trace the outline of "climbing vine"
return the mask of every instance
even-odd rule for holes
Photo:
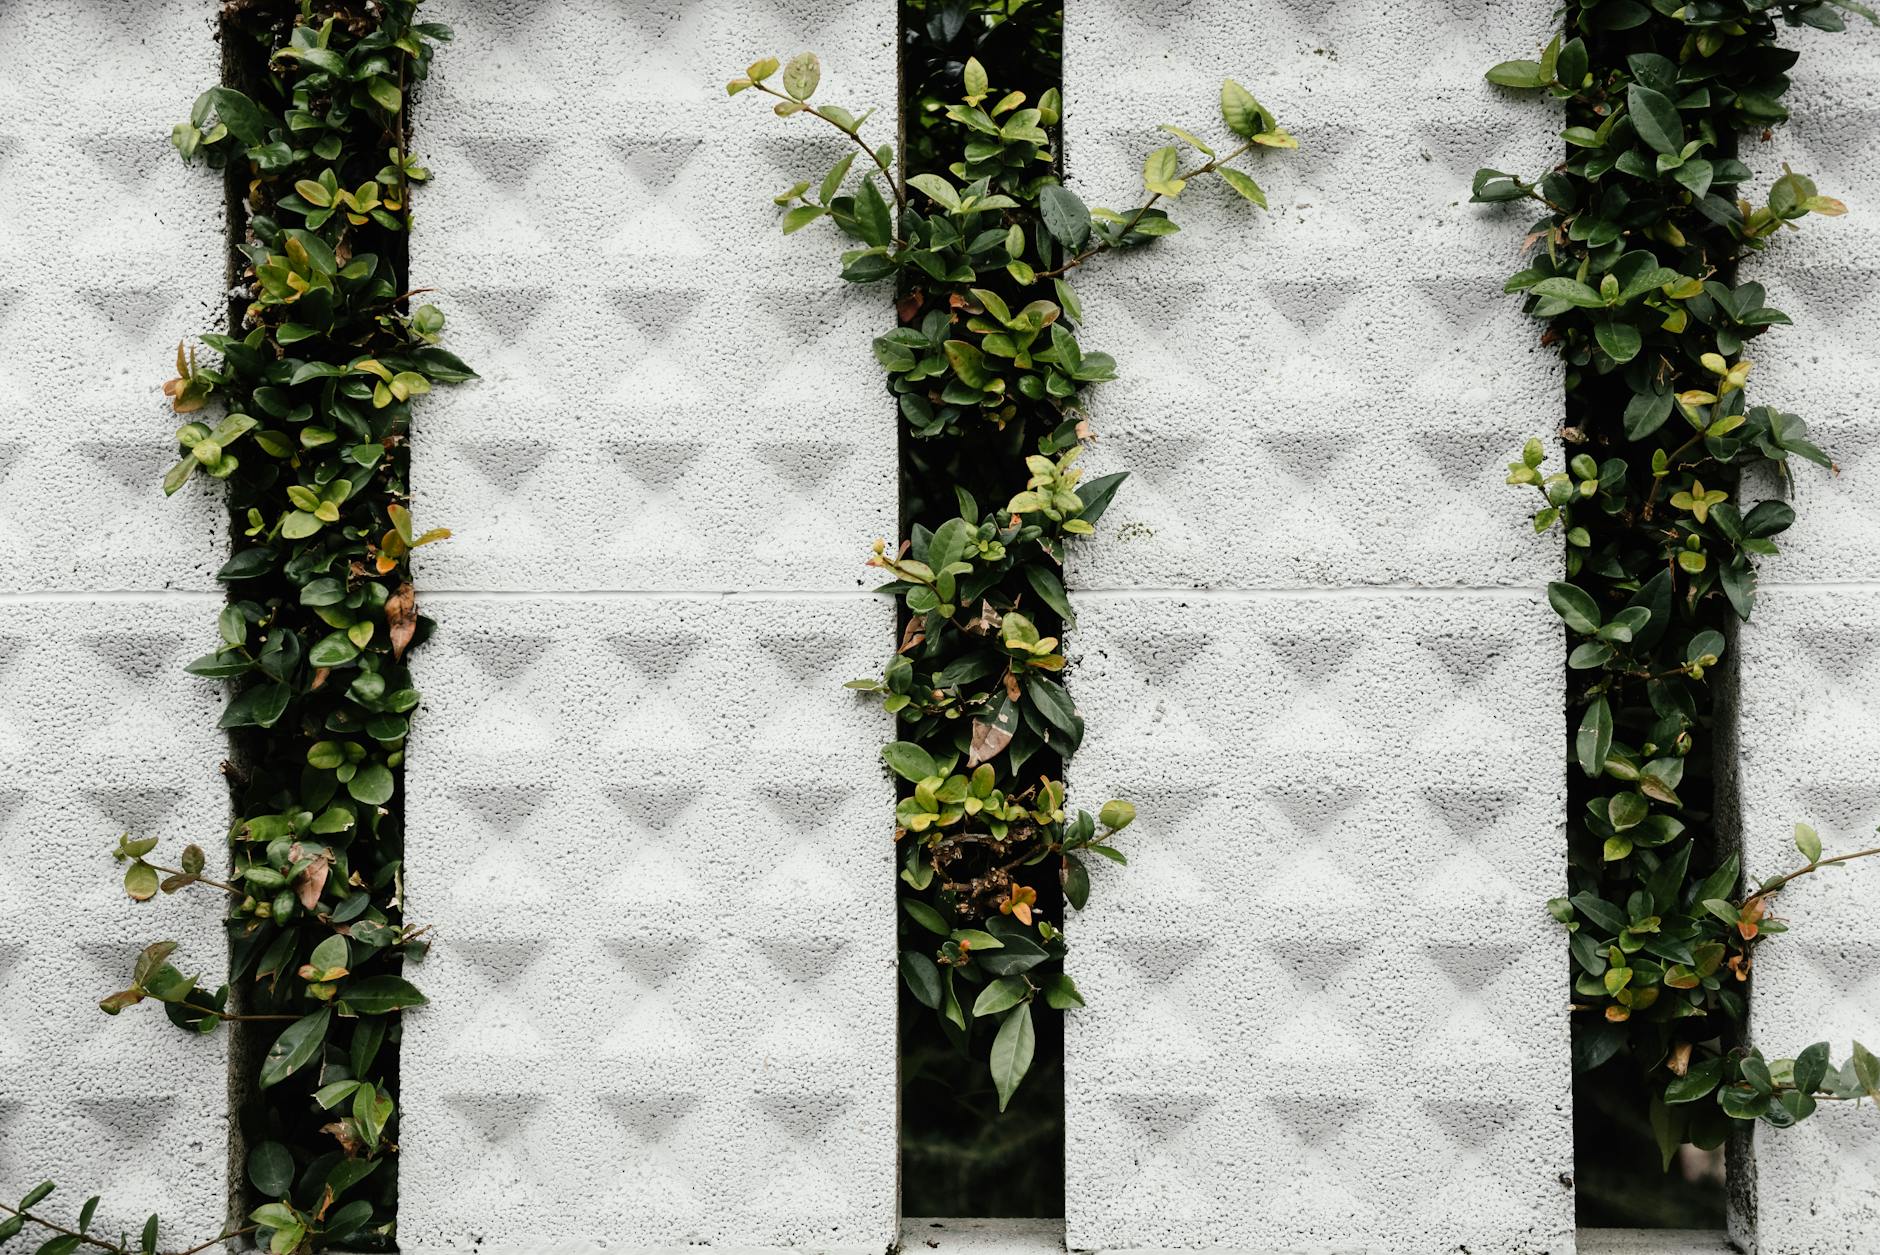
[[[411,309],[402,273],[412,187],[429,177],[406,148],[408,103],[448,28],[415,20],[420,0],[228,0],[222,22],[238,81],[206,91],[171,138],[183,158],[226,170],[245,212],[232,332],[202,337],[221,359],[211,366],[179,348],[176,377],[163,387],[178,415],[193,415],[220,401],[220,420],[190,419],[176,433],[183,452],[162,483],[173,494],[198,474],[226,482],[236,550],[217,575],[231,594],[219,617],[220,646],[187,670],[235,686],[222,720],[236,751],[226,766],[235,806],[226,879],[199,844],[159,863],[156,838],[129,834],[116,847],[128,896],[140,901],[185,890],[214,892],[228,900],[229,982],[210,989],[173,963],[177,943],[162,940],[142,951],[128,987],[100,1002],[109,1015],[155,1000],[179,1029],[206,1035],[228,1022],[255,1037],[259,1071],[239,1103],[253,1209],[238,1230],[277,1255],[334,1247],[389,1249],[395,1234],[398,1013],[425,1000],[401,970],[425,952],[424,930],[403,920],[401,770],[410,718],[420,702],[405,663],[431,625],[417,613],[408,555],[447,532],[415,533],[407,506],[408,434],[413,400],[474,373],[438,343],[445,318],[432,304]],[[5,1211],[0,1240],[31,1223],[53,1232],[41,1252],[157,1250],[160,1222],[153,1215],[136,1243],[90,1235],[96,1198],[65,1228],[32,1211],[53,1188],[48,1182]]]
[[[1112,839],[1136,818],[1130,802],[1109,801],[1095,813],[1067,809],[1063,772],[1085,731],[1066,685],[1060,631],[1076,620],[1060,574],[1068,543],[1093,532],[1126,474],[1084,479],[1078,461],[1093,433],[1083,409],[1087,389],[1115,377],[1115,360],[1080,343],[1073,271],[1107,254],[1143,246],[1178,230],[1165,208],[1195,179],[1214,174],[1255,205],[1266,203],[1259,185],[1234,163],[1256,149],[1298,146],[1243,86],[1225,81],[1219,103],[1229,139],[1217,147],[1174,125],[1161,128],[1181,141],[1150,152],[1143,169],[1144,200],[1128,212],[1089,207],[1058,179],[1055,152],[1062,103],[1055,87],[1033,96],[995,84],[976,55],[960,63],[950,99],[924,104],[910,128],[918,165],[861,136],[869,114],[814,102],[822,77],[818,57],[804,52],[787,63],[760,59],[726,87],[770,98],[779,117],[809,116],[848,137],[856,147],[818,180],[799,182],[777,198],[786,235],[826,219],[844,241],[841,276],[853,283],[894,282],[900,326],[872,342],[910,443],[904,457],[905,538],[896,546],[878,541],[871,559],[904,609],[900,646],[880,676],[850,682],[896,714],[900,736],[882,754],[902,788],[895,815],[901,886],[901,975],[912,995],[963,1049],[992,1027],[987,1059],[1002,1110],[1032,1065],[1037,1002],[1059,1011],[1083,1003],[1063,964],[1066,948],[1057,900],[1081,910],[1089,892],[1088,857],[1125,861]]]
[[[1508,280],[1566,363],[1566,468],[1548,472],[1543,442],[1531,439],[1507,479],[1540,494],[1532,526],[1564,535],[1567,579],[1549,585],[1548,599],[1567,627],[1572,774],[1570,894],[1548,904],[1571,938],[1575,1067],[1585,1072],[1627,1055],[1651,1085],[1650,1121],[1666,1166],[1681,1142],[1717,1147],[1735,1121],[1792,1126],[1826,1101],[1880,1096],[1880,1061],[1857,1042],[1838,1068],[1826,1042],[1774,1061],[1741,1042],[1745,995],[1758,942],[1784,928],[1769,910],[1789,881],[1880,850],[1826,857],[1812,828],[1795,828],[1801,867],[1745,888],[1739,858],[1713,824],[1715,702],[1709,690],[1734,629],[1756,603],[1756,566],[1795,517],[1783,501],[1743,502],[1740,469],[1760,463],[1787,477],[1798,461],[1832,467],[1798,415],[1748,400],[1750,341],[1791,319],[1768,305],[1762,285],[1738,279],[1736,263],[1806,216],[1845,212],[1806,176],[1786,169],[1754,204],[1737,137],[1781,124],[1795,51],[1778,46],[1775,19],[1833,32],[1842,19],[1820,0],[1584,0],[1563,10],[1563,27],[1537,61],[1508,61],[1487,72],[1491,83],[1545,91],[1567,108],[1566,160],[1534,182],[1486,168],[1473,181],[1476,202],[1536,201],[1544,211],[1530,231],[1534,262]]]

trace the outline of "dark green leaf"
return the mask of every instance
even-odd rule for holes
[[[931,1009],[939,1008],[944,994],[939,970],[931,958],[917,951],[905,950],[900,953],[900,969],[905,982],[917,1001]]]
[[[336,1003],[342,1011],[361,1016],[379,1015],[409,1007],[423,1005],[428,999],[403,977],[388,975],[377,975],[343,986]]]
[[[264,1089],[279,1083],[303,1068],[317,1056],[323,1043],[332,1014],[331,1009],[324,1007],[290,1024],[268,1050],[259,1073],[259,1086]]]
[[[1627,88],[1627,102],[1629,115],[1639,136],[1658,153],[1678,154],[1685,143],[1685,132],[1676,106],[1669,97],[1636,81]]]
[[[1061,185],[1048,184],[1039,191],[1039,207],[1046,229],[1057,242],[1073,253],[1082,250],[1089,239],[1091,228],[1090,212],[1077,195]]]
[[[1031,1065],[1035,1048],[1035,1030],[1032,1022],[1030,1003],[1024,1003],[1008,1012],[993,1042],[989,1066],[999,1098],[999,1108],[1003,1112]]]

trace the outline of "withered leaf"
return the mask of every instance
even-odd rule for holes
[[[366,1146],[359,1136],[356,1127],[350,1117],[322,1126],[320,1131],[331,1134],[338,1140],[349,1156],[355,1155]]]
[[[303,908],[309,911],[315,910],[328,880],[333,860],[329,852],[321,851],[294,881],[295,893]]]
[[[1018,724],[1018,710],[1011,700],[999,704],[989,719],[975,720],[969,753],[969,769],[986,762],[1005,750],[1014,737]],[[1008,689],[1014,687],[1008,674]]]
[[[385,610],[394,661],[400,661],[416,630],[415,587],[409,582],[404,582],[386,601]]]

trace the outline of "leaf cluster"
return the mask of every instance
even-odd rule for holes
[[[1002,88],[970,52],[921,88],[916,166],[861,137],[866,114],[815,102],[823,77],[815,54],[759,60],[727,84],[728,93],[760,92],[782,118],[815,117],[849,137],[856,151],[777,196],[785,234],[827,220],[842,239],[841,276],[851,283],[895,282],[899,325],[872,344],[915,450],[907,457],[905,499],[916,502],[900,545],[877,544],[871,563],[892,577],[880,590],[902,601],[902,644],[880,676],[851,681],[897,715],[901,737],[883,755],[902,786],[896,817],[903,908],[901,973],[912,996],[963,1051],[984,1021],[994,1027],[986,1056],[1003,1110],[1033,1061],[1036,1004],[1060,1010],[1082,1002],[1062,964],[1066,949],[1056,901],[1081,910],[1090,890],[1089,855],[1125,861],[1111,841],[1136,817],[1133,805],[1115,800],[1095,814],[1067,809],[1061,772],[1083,740],[1084,725],[1065,683],[1060,633],[1076,622],[1061,574],[1070,539],[1092,534],[1126,474],[1084,480],[1078,461],[1091,435],[1083,404],[1089,387],[1116,378],[1117,362],[1080,341],[1081,304],[1067,276],[1099,255],[1146,245],[1178,230],[1165,208],[1192,180],[1215,173],[1252,203],[1265,204],[1259,185],[1232,163],[1255,149],[1297,144],[1239,83],[1223,84],[1220,114],[1229,138],[1217,147],[1182,128],[1163,127],[1196,155],[1184,170],[1177,144],[1155,150],[1144,164],[1142,201],[1128,212],[1089,206],[1058,179],[1059,91]],[[940,3],[927,16],[949,39],[1013,26]]]
[[[227,170],[247,209],[233,332],[202,337],[219,361],[179,348],[176,377],[164,388],[178,414],[194,415],[219,402],[222,417],[189,420],[177,433],[182,455],[163,480],[173,494],[199,473],[224,481],[239,540],[217,577],[229,588],[216,650],[190,663],[189,672],[234,687],[220,724],[234,733],[234,810],[226,881],[192,843],[171,867],[157,863],[155,838],[125,835],[114,852],[133,900],[190,890],[216,892],[229,902],[230,982],[210,989],[172,963],[176,942],[158,942],[141,952],[128,987],[100,1001],[109,1015],[150,999],[181,1029],[208,1034],[229,1022],[269,1034],[243,1118],[255,1240],[276,1255],[333,1247],[385,1247],[394,1232],[397,1016],[425,998],[402,974],[405,961],[423,957],[423,930],[403,922],[400,780],[411,716],[419,703],[405,655],[430,629],[416,611],[409,553],[449,533],[415,531],[406,503],[411,405],[435,387],[474,377],[440,342],[445,316],[431,304],[411,310],[401,280],[411,187],[429,176],[406,149],[405,107],[448,28],[415,20],[420,0],[377,0],[369,5],[299,2],[227,6],[224,37],[256,52],[239,83],[208,90],[171,137],[181,156]],[[154,1249],[154,1221],[140,1249]]]

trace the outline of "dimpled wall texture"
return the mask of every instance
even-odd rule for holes
[[[228,821],[216,687],[183,674],[184,663],[214,647],[218,596],[210,577],[228,549],[216,495],[192,492],[166,503],[158,483],[174,448],[162,384],[179,341],[221,322],[224,259],[221,179],[184,168],[166,142],[169,129],[219,69],[209,0],[80,0],[56,5],[0,0],[0,180],[8,205],[0,241],[0,395],[12,416],[0,436],[0,1189],[10,1202],[46,1176],[61,1184],[48,1207],[68,1222],[89,1194],[105,1194],[96,1227],[114,1235],[160,1207],[192,1241],[214,1236],[226,1212],[226,1037],[194,1038],[177,1031],[153,1004],[107,1019],[96,1000],[127,985],[137,950],[162,937],[182,942],[176,963],[214,983],[226,957],[214,895],[191,894],[141,906],[126,899],[109,852],[119,832],[159,837],[171,856],[188,840],[217,851]]]
[[[894,110],[893,1],[806,3],[438,0],[435,14],[458,30],[419,106],[417,148],[438,173],[413,242],[413,276],[451,316],[450,341],[484,377],[428,401],[414,437],[417,516],[457,537],[420,554],[419,582],[441,627],[417,665],[427,702],[408,764],[410,909],[437,928],[437,946],[418,975],[435,1003],[407,1021],[400,1242],[413,1251],[568,1251],[696,1244],[883,1250],[896,1235],[894,904],[889,783],[874,764],[892,721],[839,686],[878,669],[894,635],[892,603],[871,595],[861,559],[894,528],[896,420],[868,343],[893,317],[883,290],[841,291],[826,227],[782,239],[768,197],[842,155],[813,119],[777,120],[755,96],[727,99],[721,84],[758,57],[815,48],[826,63],[821,100]]]
[[[1846,34],[1788,33],[1784,41],[1802,50],[1789,101],[1795,116],[1768,142],[1745,145],[1763,186],[1788,163],[1850,206],[1844,219],[1810,219],[1745,270],[1797,324],[1775,329],[1753,346],[1753,397],[1806,417],[1814,437],[1839,463],[1838,474],[1799,462],[1787,489],[1763,478],[1757,486],[1790,499],[1799,514],[1779,557],[1764,562],[1765,591],[1753,619],[1739,634],[1737,809],[1748,872],[1757,879],[1798,865],[1791,834],[1797,820],[1814,825],[1830,854],[1874,846],[1880,811],[1873,769],[1880,743],[1880,508],[1880,402],[1859,381],[1880,366],[1875,334],[1880,301],[1880,34],[1856,19]],[[1818,873],[1783,891],[1775,907],[1793,929],[1758,951],[1750,1037],[1770,1057],[1790,1057],[1813,1041],[1829,1040],[1839,1061],[1855,1039],[1880,1050],[1880,911],[1870,864]],[[1797,1129],[1756,1131],[1753,1176],[1739,1187],[1735,1229],[1763,1255],[1825,1255],[1869,1248],[1880,1229],[1880,1115],[1871,1104],[1834,1103]]]
[[[1484,85],[1483,67],[1539,48],[1550,8],[1535,1],[1414,5],[1182,2],[1154,6],[1095,0],[1067,8],[1065,150],[1071,181],[1091,204],[1132,205],[1161,121],[1218,135],[1218,82],[1238,78],[1298,134],[1304,150],[1247,162],[1273,206],[1261,214],[1215,183],[1196,184],[1177,206],[1182,233],[1080,278],[1088,344],[1117,353],[1124,375],[1095,402],[1096,468],[1132,471],[1094,544],[1073,562],[1075,693],[1090,730],[1070,783],[1084,805],[1131,796],[1143,816],[1126,837],[1129,868],[1098,867],[1089,910],[1071,921],[1074,973],[1091,1005],[1072,1014],[1066,1043],[1071,1246],[1564,1253],[1573,1247],[1565,945],[1540,905],[1564,886],[1561,632],[1535,590],[1557,571],[1556,542],[1534,539],[1502,466],[1529,434],[1552,435],[1561,406],[1559,370],[1500,281],[1516,264],[1524,216],[1466,205],[1477,165],[1533,173],[1557,159],[1550,107]]]

